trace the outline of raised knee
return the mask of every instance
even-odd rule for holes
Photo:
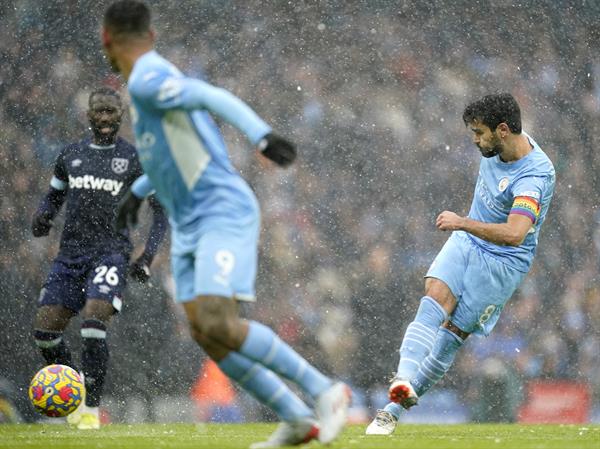
[[[432,278],[427,278],[425,285],[425,295],[435,300],[440,305],[443,307],[446,313],[451,314],[456,307],[457,301],[447,284],[438,279]]]

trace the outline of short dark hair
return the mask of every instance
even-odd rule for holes
[[[122,106],[122,102],[121,95],[115,90],[107,86],[102,86],[93,90],[90,94],[88,100],[88,106],[91,107],[92,105],[93,98],[98,95],[104,95],[111,96],[115,97]]]
[[[104,25],[107,30],[116,35],[122,34],[131,35],[142,34],[150,30],[150,24],[151,16],[149,8],[142,2],[134,0],[120,0],[111,4],[106,11],[104,17]]]
[[[485,96],[478,100],[467,105],[463,113],[463,121],[467,126],[475,121],[478,121],[487,126],[493,131],[502,123],[506,123],[512,133],[519,134],[522,132],[521,116],[520,108],[514,97],[508,93],[499,93]]]

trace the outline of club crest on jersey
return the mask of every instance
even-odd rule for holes
[[[73,159],[75,160],[71,161],[71,166],[75,168],[80,166],[82,164],[82,160],[80,159]]]
[[[112,171],[116,174],[122,174],[126,172],[128,168],[129,160],[124,158],[112,158],[111,163],[111,167]]]
[[[500,192],[504,192],[508,186],[509,184],[509,180],[506,176],[499,181],[498,188]]]

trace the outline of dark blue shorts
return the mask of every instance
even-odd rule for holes
[[[96,299],[105,300],[111,303],[116,311],[120,311],[122,304],[122,294],[126,286],[128,262],[128,257],[120,253],[109,253],[101,255],[72,257],[59,256],[55,259],[39,297],[39,305],[61,305],[77,313],[84,307],[87,299]]]

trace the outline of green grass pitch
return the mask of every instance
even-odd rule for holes
[[[161,424],[107,425],[96,431],[78,431],[63,425],[0,425],[0,448],[21,449],[163,449],[202,449],[207,448],[230,449],[247,448],[250,443],[264,440],[274,428],[273,424],[254,424]],[[513,425],[470,425],[400,425],[393,436],[373,437],[364,435],[364,426],[349,426],[337,441],[326,447],[334,449],[514,449],[600,449],[600,425],[575,425],[563,426],[555,425],[535,426]],[[306,448],[319,448],[320,444],[312,441]]]

